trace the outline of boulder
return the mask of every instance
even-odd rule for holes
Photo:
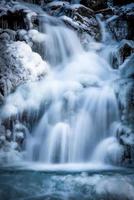
[[[101,36],[99,23],[98,22],[93,11],[93,10],[90,9],[82,5],[77,5],[79,4],[74,5],[68,4],[70,3],[61,2],[59,3],[51,3],[44,7],[44,10],[50,15],[57,16],[70,28],[77,31],[79,33],[87,33],[93,37],[95,39],[99,40]]]
[[[112,49],[110,56],[110,60],[113,67],[114,68],[119,69],[119,67],[121,68],[120,66],[127,61],[127,63],[130,58],[131,60],[131,57],[134,52],[134,42],[131,40],[122,40],[122,41],[118,43],[115,47],[115,48]]]
[[[1,103],[3,102],[5,97],[16,89],[17,86],[27,81],[33,81],[40,80],[42,76],[43,78],[47,72],[48,67],[46,63],[41,59],[40,55],[32,51],[29,45],[24,42],[16,41],[18,42],[10,41],[6,40],[6,42],[2,40],[0,43],[0,94],[1,100],[0,98]]]
[[[22,5],[18,3],[13,3],[9,2],[3,3],[0,2],[0,28],[7,29],[17,30],[18,29],[27,29],[27,30],[33,27],[34,21],[36,21],[36,18],[37,14],[34,10],[30,10],[29,7]]]
[[[111,17],[111,20],[108,21],[108,25],[116,40],[121,41],[123,39],[134,40],[134,31],[133,27],[134,13],[134,3],[131,4],[129,4],[124,6],[118,7],[115,9],[114,10],[114,15],[117,17]]]

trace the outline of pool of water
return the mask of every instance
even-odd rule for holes
[[[134,169],[117,169],[111,170],[113,169],[95,170],[86,170],[82,172],[80,171],[57,171],[41,170],[27,169],[19,169],[12,167],[6,167],[0,169],[0,200],[134,200]]]

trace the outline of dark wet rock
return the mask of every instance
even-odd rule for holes
[[[107,7],[107,1],[105,0],[81,0],[80,3],[87,7],[92,9],[95,10],[99,10]]]
[[[4,4],[1,3],[0,6],[0,28],[7,29],[11,29],[15,30],[20,29],[29,29],[33,27],[33,24],[36,19],[36,13],[32,10],[31,10],[27,7],[22,5],[16,4],[9,2],[8,2]]]
[[[110,22],[109,25],[110,29],[114,36],[117,40],[121,40],[126,38],[129,39],[128,36],[128,25],[127,21],[122,18],[118,18],[115,20]]]
[[[121,43],[120,43],[118,48],[120,57],[120,63],[118,64],[122,64],[128,57],[132,55],[133,52],[134,54],[134,42],[133,41],[123,40],[122,39]]]
[[[16,1],[29,3],[33,4],[37,4],[41,5],[46,1],[44,0],[18,0]],[[49,0],[47,0],[47,1],[48,1]]]
[[[125,66],[126,64],[126,67],[124,68],[125,67],[120,67],[123,68],[123,72],[122,76],[124,73],[124,69],[127,68],[127,65],[129,65],[128,61],[131,57],[134,52],[134,42],[131,40],[122,40],[121,42],[117,44],[111,53],[110,58],[111,63],[113,67],[113,68],[118,69],[121,64],[123,66],[123,62]],[[129,64],[133,66],[133,62],[132,64]],[[130,69],[129,67],[128,69]]]
[[[123,5],[127,4],[132,3],[132,0],[112,0],[113,2],[114,7],[115,6],[118,5]]]

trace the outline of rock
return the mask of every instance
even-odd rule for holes
[[[99,10],[107,7],[107,1],[105,0],[81,0],[80,3],[87,7],[92,9],[95,10]]]
[[[116,17],[110,18],[112,19],[108,21],[108,25],[116,40],[121,41],[123,39],[133,40],[134,38],[134,31],[132,27],[133,27],[134,11],[134,3],[132,3],[121,7],[116,8],[116,9],[112,11],[114,11],[114,15],[116,15]]]
[[[22,143],[24,140],[24,133],[22,132],[16,132],[15,135],[15,139],[17,143],[22,144]]]
[[[120,143],[120,144],[125,145],[133,146],[134,144],[134,134],[130,127],[128,127],[128,126],[121,123],[117,123],[115,128],[115,132],[117,133],[115,133],[117,138]]]
[[[122,40],[113,50],[112,52],[111,59],[112,66],[114,66],[114,68],[118,69],[120,65],[122,65],[127,58],[129,59],[129,58],[134,52],[134,42],[130,40]]]
[[[21,145],[22,145],[22,144],[24,140],[27,136],[27,135],[29,132],[26,126],[21,123],[20,122],[16,120],[16,121],[13,127],[13,137],[18,144]]]
[[[84,7],[86,6],[78,5],[71,5],[67,3],[62,3],[62,2],[58,4],[54,3],[46,4],[48,5],[44,8],[47,13],[54,16],[59,16],[61,20],[63,20],[66,25],[70,28],[77,31],[79,33],[87,33],[97,40],[99,40],[101,36],[100,31],[100,29],[98,21],[97,21],[94,13],[91,9]]]
[[[132,3],[132,0],[112,0],[113,2],[114,7],[115,6],[119,5],[123,5],[127,4]]]
[[[134,84],[133,79],[129,79],[125,78],[127,79],[122,79],[120,83],[119,84],[119,88],[123,88],[121,89],[119,89],[118,94],[118,100],[120,107],[122,117],[123,116],[124,116],[122,120],[123,124],[127,124],[127,126],[131,127],[132,130],[134,130]]]
[[[120,137],[120,139],[122,142],[123,143],[126,145],[130,146],[134,146],[134,133],[130,132],[126,134],[125,134]]]
[[[118,64],[122,64],[126,59],[127,58],[130,56],[131,56],[132,53],[134,53],[134,42],[132,41],[124,40],[123,39],[119,45],[118,50],[119,48],[120,59],[120,63]]]
[[[130,78],[134,77],[134,52],[129,58],[128,56],[128,60],[127,58],[124,63],[121,65],[119,69],[120,69],[121,76],[125,78]]]
[[[129,60],[131,55],[134,53],[134,42],[130,40],[122,40],[122,41],[113,45],[113,48],[111,45],[109,49],[110,50],[109,53],[109,61],[112,67],[112,68],[117,69],[121,68],[121,64],[122,66],[123,64],[127,59]],[[106,52],[105,49],[104,47],[104,52]],[[100,45],[100,50],[103,46],[101,47]]]
[[[49,1],[47,0],[18,0],[18,2],[24,2],[29,3],[42,5],[45,1]]]
[[[7,2],[3,3],[0,3],[0,28],[7,29],[17,30],[18,29],[29,29],[33,27],[34,21],[36,21],[36,19],[37,13],[32,10],[31,10],[25,5],[13,2]]]
[[[27,132],[27,130],[26,126],[21,123],[17,120],[16,121],[14,125],[14,131],[19,132],[23,131],[21,132]]]
[[[40,55],[32,51],[29,45],[28,45],[24,42],[19,42],[21,41],[15,42],[9,42],[9,44],[6,40],[6,44],[2,42],[1,41],[0,50],[0,92],[2,97],[1,102],[2,102],[7,95],[15,90],[17,86],[26,81],[33,81],[38,80],[42,77],[44,77],[47,72],[48,68],[47,64],[41,59]]]
[[[6,129],[4,125],[0,124],[0,136],[1,136],[5,135]]]
[[[19,148],[17,142],[11,141],[9,144],[10,147],[8,148],[11,148],[13,150],[19,150]]]
[[[2,135],[0,137],[0,148],[2,148],[2,147],[5,143],[6,138],[4,137],[6,136]]]
[[[6,131],[6,139],[9,141],[11,141],[12,137],[12,133],[8,128]]]
[[[115,165],[121,165],[122,163],[123,158],[124,154],[124,146],[118,142],[120,141],[115,137],[108,137],[101,142],[99,144],[96,148],[92,156],[94,162],[94,160],[97,162],[105,163]]]

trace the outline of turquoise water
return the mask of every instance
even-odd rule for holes
[[[20,170],[12,168],[6,168],[0,170],[0,200],[134,200],[134,175],[133,170],[129,169],[117,170],[106,170],[96,171],[76,172],[55,172],[51,172],[28,170]]]

